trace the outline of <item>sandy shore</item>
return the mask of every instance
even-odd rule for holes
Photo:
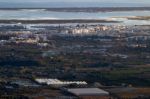
[[[150,16],[137,16],[133,17],[126,17],[127,19],[132,20],[150,20]]]
[[[111,17],[114,18],[124,18],[130,20],[150,20],[150,16],[128,16],[126,17]]]

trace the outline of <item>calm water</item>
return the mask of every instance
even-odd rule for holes
[[[15,11],[7,10],[8,11],[0,10],[0,20],[21,19],[26,19],[30,20],[41,19],[112,19],[112,17],[117,17],[134,16],[150,16],[150,11],[134,11],[116,12],[106,12],[90,13],[78,12],[80,13],[74,12],[58,12],[46,11],[42,9],[36,10],[27,10],[23,9],[25,10],[13,10]],[[142,0],[142,2],[138,2],[127,0],[125,1],[119,0],[116,2],[113,1],[117,1],[118,0],[112,0],[113,2],[110,2],[103,0],[99,2],[51,2],[47,0],[43,0],[42,2],[32,2],[32,0],[29,2],[18,2],[21,0],[6,0],[2,2],[1,0],[0,1],[0,8],[39,8],[50,8],[69,7],[148,7],[150,6],[150,2],[149,2],[146,0]],[[134,24],[132,23],[141,24],[150,24],[150,21],[142,20],[141,21],[135,20],[127,20],[124,18],[113,18],[113,20],[119,20],[124,21],[124,24]],[[26,0],[28,1],[30,0]],[[12,2],[13,1],[15,2]],[[48,2],[45,2],[46,1]]]
[[[150,11],[128,11],[120,12],[122,11],[112,12],[101,12],[93,13],[77,12],[79,13],[75,12],[60,12],[46,11],[42,9],[36,10],[27,10],[23,9],[25,10],[0,10],[0,19],[26,19],[30,20],[39,19],[106,19],[114,17],[118,17],[133,16],[150,16]]]

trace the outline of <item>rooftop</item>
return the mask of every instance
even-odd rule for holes
[[[89,95],[109,95],[109,93],[101,89],[97,88],[71,88],[73,89],[68,89],[67,91],[73,94],[78,96]]]

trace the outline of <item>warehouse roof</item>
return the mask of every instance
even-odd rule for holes
[[[68,91],[68,92],[78,96],[82,96],[86,95],[90,96],[88,95],[109,95],[109,93],[101,89],[97,88],[73,88],[71,89],[66,90]]]

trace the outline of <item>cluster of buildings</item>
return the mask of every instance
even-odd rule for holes
[[[79,25],[75,26],[67,26],[60,30],[62,34],[66,35],[81,36],[92,36],[90,35],[104,36],[115,37],[120,39],[124,39],[128,41],[134,39],[139,40],[143,39],[144,40],[149,40],[149,35],[150,37],[149,30],[149,26],[132,26],[116,25]]]
[[[34,80],[40,84],[47,84],[47,85],[52,87],[54,88],[58,88],[67,96],[62,96],[58,98],[62,99],[109,99],[111,98],[109,92],[99,88],[93,87],[87,87],[88,85],[88,83],[84,81],[63,81],[56,79],[36,79]],[[68,85],[76,85],[74,84],[78,85],[78,87],[73,87],[73,88]],[[79,85],[82,85],[82,88],[81,86],[79,87]],[[83,88],[83,85],[86,85],[86,87],[84,86]]]
[[[8,37],[11,33],[12,37],[6,41],[13,41],[17,43],[21,43],[38,44],[40,40],[41,41],[39,45],[41,45],[46,46],[45,42],[49,41],[48,40],[48,37],[52,35],[65,35],[63,36],[71,35],[80,36],[89,35],[106,36],[112,37],[116,37],[120,39],[124,39],[128,41],[130,41],[134,39],[137,40],[149,40],[150,38],[149,30],[149,26],[132,26],[114,25],[115,26],[111,25],[77,25],[75,26],[72,25],[68,26],[54,26],[56,27],[48,26],[42,26],[42,30],[41,27],[36,27],[35,25],[35,30],[33,29],[27,28],[23,30],[15,31],[12,28],[11,30],[6,32],[6,31],[1,33],[0,31],[0,35],[2,35],[5,33],[6,36],[8,33]],[[6,42],[5,39],[1,39],[0,42],[2,43]]]
[[[67,33],[65,34],[79,35],[95,35],[99,33],[97,32],[104,31],[105,31],[109,29],[109,27],[101,25],[96,25],[98,26],[80,26],[82,27],[78,26],[70,28],[65,31]]]
[[[34,31],[10,31],[8,32],[3,32],[3,34],[0,35],[1,37],[2,35],[2,40],[1,38],[0,43],[2,45],[11,43],[20,44],[33,44],[43,47],[47,47],[49,45],[48,42],[49,40],[47,39],[47,35],[43,34],[39,34]],[[3,37],[4,33],[5,34],[5,37]]]
[[[61,86],[65,86],[74,84],[79,85],[87,85],[87,82],[83,81],[63,81],[56,79],[36,79],[35,81],[41,84],[46,84],[52,86],[59,86],[57,87]]]

